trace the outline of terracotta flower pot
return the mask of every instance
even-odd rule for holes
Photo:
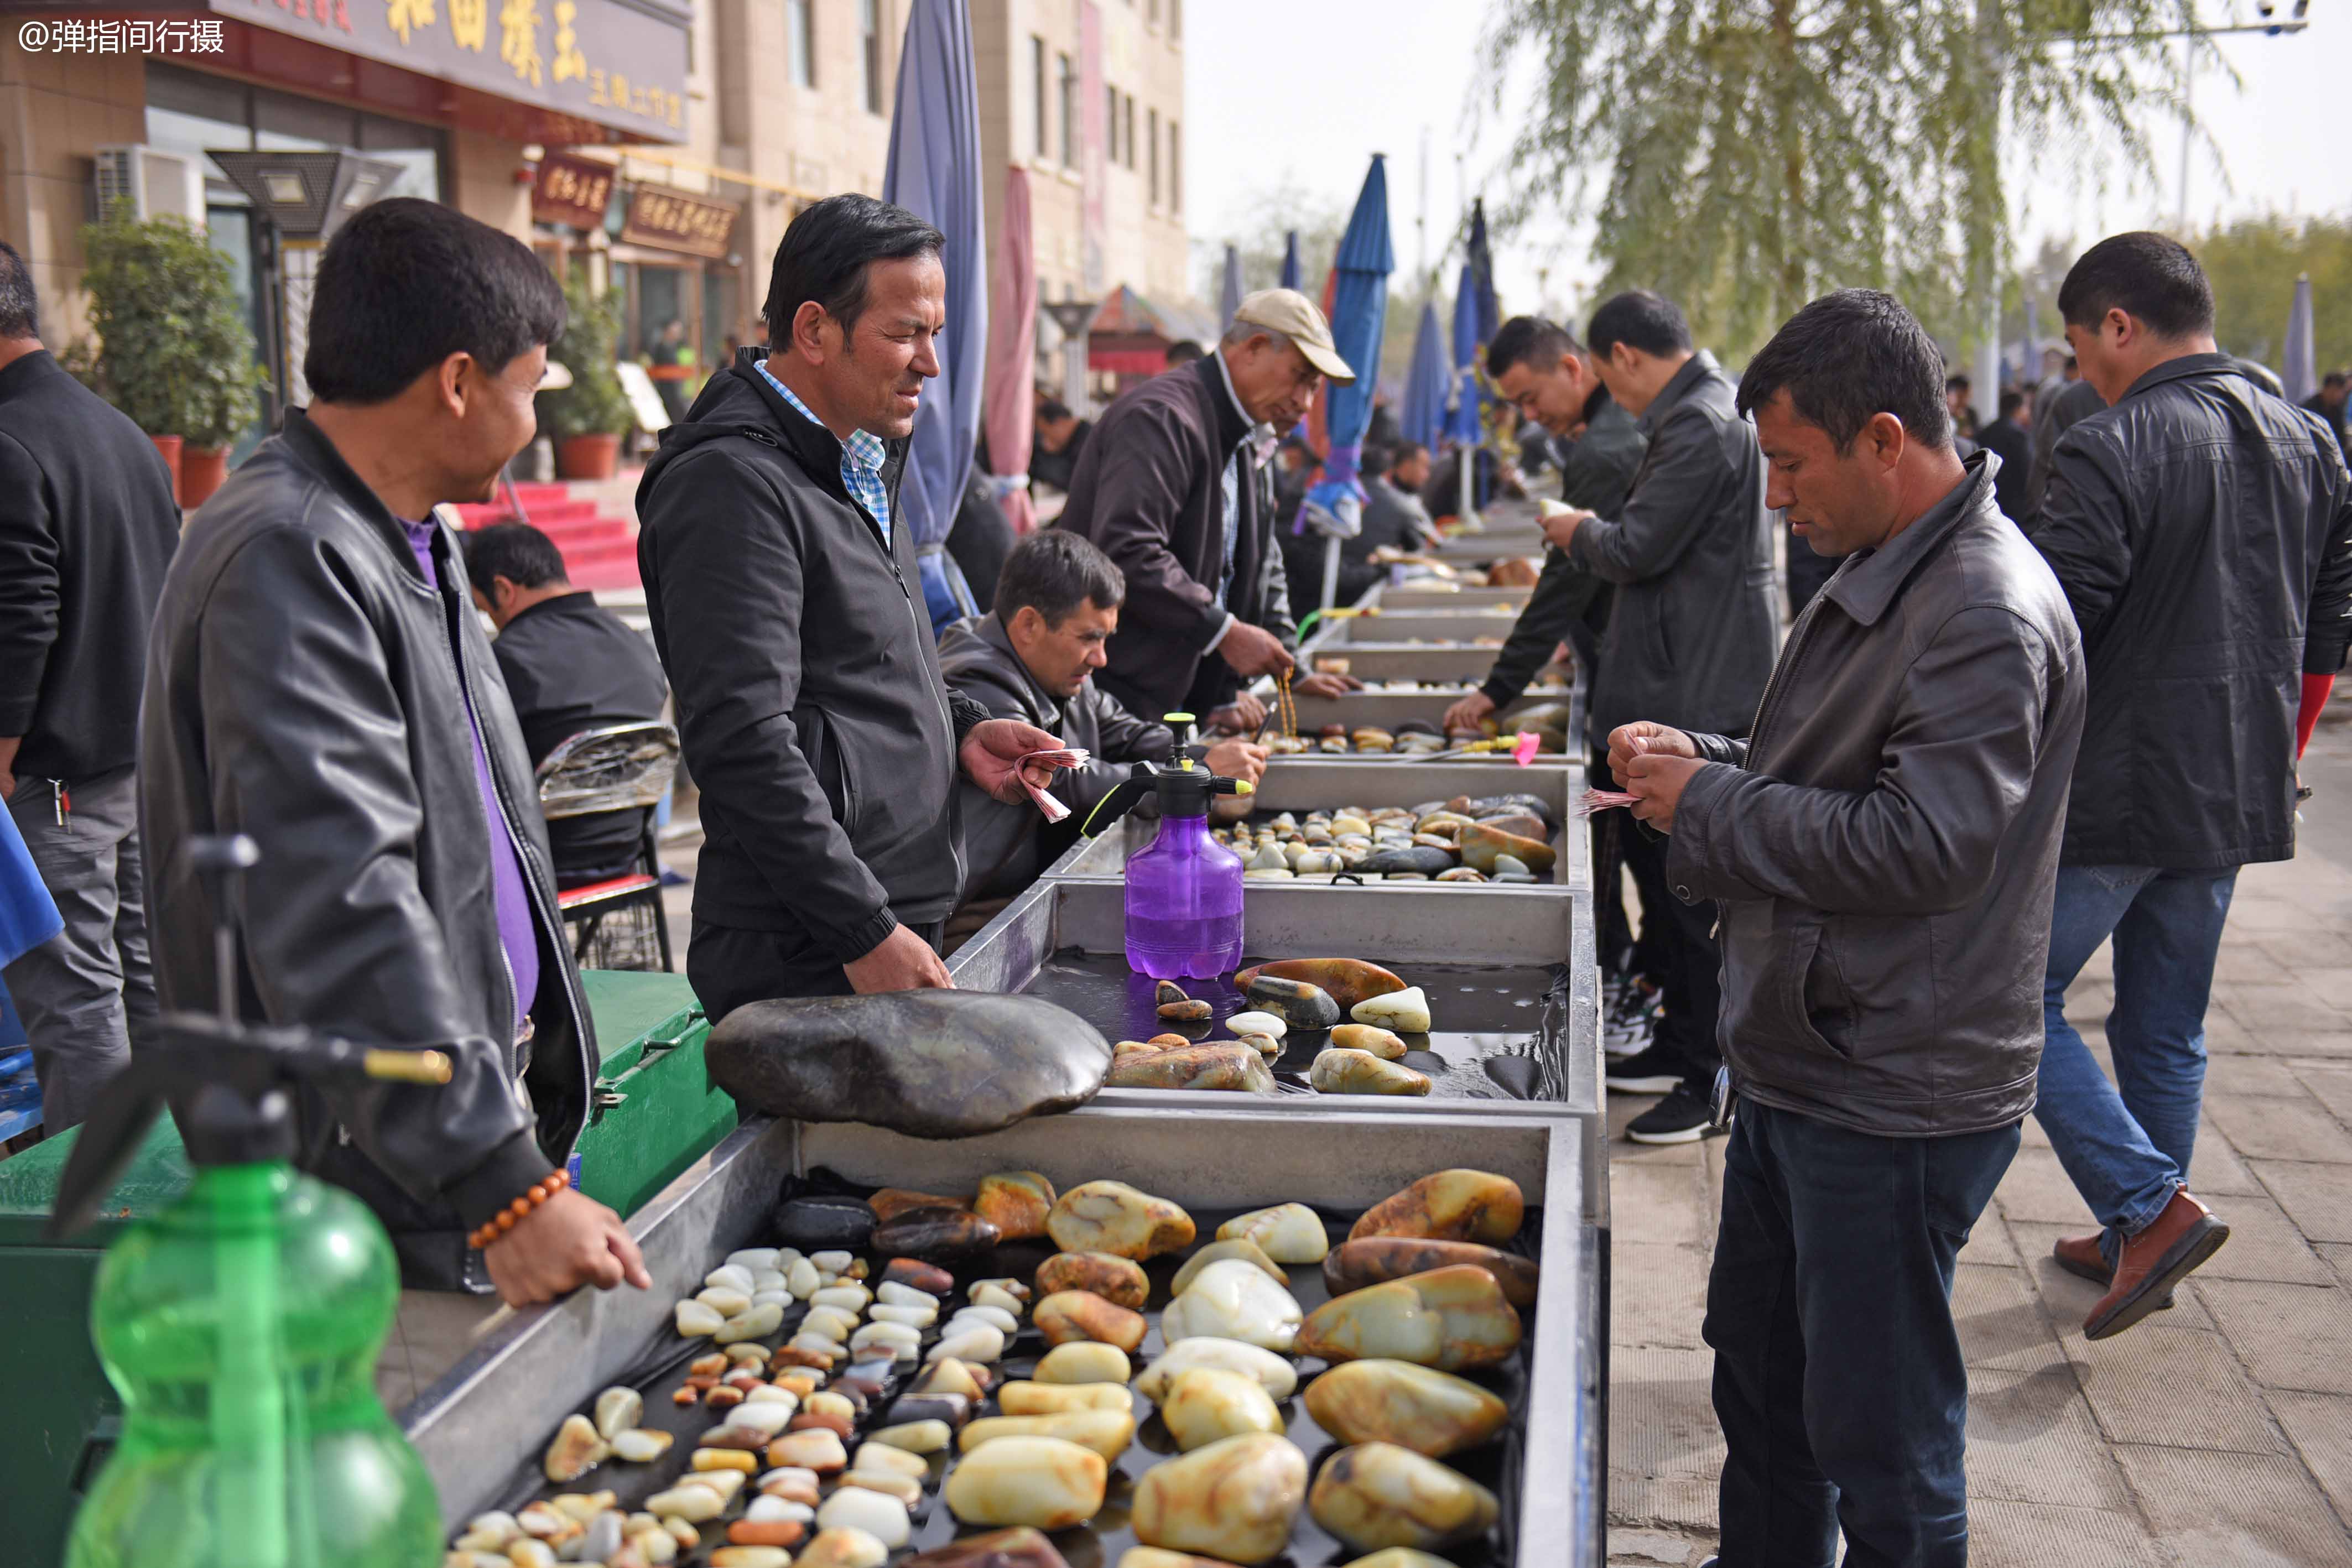
[[[613,478],[617,472],[620,436],[608,433],[562,437],[556,444],[556,466],[558,478],[571,480],[601,480]]]
[[[184,447],[180,465],[180,490],[182,506],[190,509],[201,507],[225,482],[228,470],[228,446],[215,448]]]
[[[171,475],[175,503],[180,501],[183,473],[184,438],[177,434],[151,435],[151,440],[166,463]]]

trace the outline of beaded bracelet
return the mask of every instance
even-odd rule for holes
[[[467,1237],[468,1245],[475,1249],[486,1249],[499,1240],[532,1210],[570,1186],[570,1176],[566,1170],[557,1168]]]

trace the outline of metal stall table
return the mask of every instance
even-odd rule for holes
[[[964,1192],[989,1172],[1034,1168],[1062,1188],[1110,1176],[1205,1215],[1292,1200],[1346,1214],[1444,1167],[1475,1166],[1516,1180],[1530,1204],[1528,1232],[1544,1277],[1524,1338],[1525,1375],[1505,1449],[1502,1536],[1511,1568],[1604,1563],[1606,1277],[1601,1234],[1588,1215],[1586,1125],[1570,1117],[1411,1113],[1361,1102],[1306,1117],[1282,1104],[1223,1096],[1175,1108],[1103,1103],[963,1141],[921,1142],[861,1125],[748,1123],[642,1212],[632,1225],[655,1281],[653,1291],[579,1291],[557,1304],[520,1313],[401,1415],[439,1490],[445,1521],[453,1528],[479,1511],[510,1502],[564,1416],[678,1346],[670,1311],[728,1251],[770,1241],[770,1214],[784,1182],[822,1167],[860,1187],[892,1185]],[[1125,1536],[1121,1511],[1108,1511],[1096,1523],[1062,1533],[1059,1543],[1072,1562],[1113,1561]],[[934,1497],[917,1545],[953,1528]],[[661,1484],[599,1471],[592,1486]],[[1132,1448],[1120,1461],[1131,1479],[1150,1457]]]
[[[1246,958],[1351,957],[1370,960],[1426,988],[1435,1029],[1404,1061],[1433,1080],[1428,1097],[1378,1097],[1379,1108],[1401,1115],[1517,1115],[1540,1111],[1583,1125],[1587,1199],[1606,1205],[1606,1125],[1600,1062],[1598,977],[1590,894],[1581,890],[1514,890],[1432,883],[1328,887],[1265,881],[1245,887]],[[1157,1019],[1152,980],[1131,972],[1124,953],[1124,884],[1117,880],[1049,880],[1026,891],[948,961],[959,988],[1040,996],[1077,1014],[1111,1039],[1145,1039],[1170,1027]],[[1285,1089],[1274,1103],[1309,1121],[1364,1108],[1368,1097],[1316,1093],[1304,1087],[1304,1073],[1324,1038],[1320,1031],[1293,1031],[1274,1068]],[[1107,1107],[1198,1108],[1203,1101],[1260,1098],[1217,1091],[1104,1089],[1095,1103]],[[1226,980],[1185,982],[1186,990],[1212,1002],[1220,1019],[1248,1006]],[[1586,1217],[1605,1226],[1605,1205]]]
[[[1406,807],[1463,796],[1478,797],[1519,793],[1538,797],[1561,826],[1550,883],[1543,887],[1483,886],[1450,890],[1519,898],[1559,888],[1590,888],[1589,837],[1573,810],[1584,789],[1584,769],[1576,758],[1551,755],[1527,768],[1486,758],[1427,761],[1308,754],[1272,758],[1251,800],[1255,811],[1300,813],[1348,805],[1373,809]],[[1160,824],[1129,816],[1094,840],[1081,840],[1045,873],[1048,879],[1079,878],[1118,879],[1129,857],[1151,842]],[[1301,885],[1323,893],[1374,891],[1386,894],[1421,889],[1429,884],[1372,883]],[[1427,700],[1356,696],[1345,702]]]

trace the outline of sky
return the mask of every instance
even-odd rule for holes
[[[1343,206],[1354,200],[1374,151],[1387,155],[1393,241],[1401,271],[1417,265],[1425,126],[1429,252],[1451,277],[1441,253],[1470,193],[1500,196],[1509,128],[1494,120],[1473,141],[1463,110],[1475,76],[1483,4],[1470,0],[1186,0],[1186,194],[1195,242],[1222,242],[1262,193],[1290,183]],[[2352,214],[2352,120],[2345,111],[2352,83],[2352,0],[2312,0],[2309,29],[2298,37],[2217,39],[2242,82],[2234,89],[2216,69],[2200,70],[2192,95],[2214,147],[2192,152],[2189,189],[2192,227],[2265,211]],[[2169,126],[2156,133],[2159,186],[2093,193],[2068,176],[2064,159],[2018,157],[2017,217],[2026,256],[2045,237],[2078,239],[2172,219],[2179,205],[2180,134]],[[1507,310],[1577,301],[1595,279],[1589,238],[1562,216],[1496,252],[1497,287]],[[2226,11],[2229,0],[2202,0],[2198,16],[2210,25]]]

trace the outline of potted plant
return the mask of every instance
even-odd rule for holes
[[[252,360],[249,331],[236,314],[231,309],[218,313],[223,319],[198,331],[212,340],[214,348],[204,355],[196,382],[186,388],[181,485],[182,505],[191,509],[201,506],[226,482],[230,448],[254,423],[258,413],[258,390],[267,381],[267,371]]]
[[[554,442],[558,477],[568,479],[609,479],[617,472],[620,438],[632,423],[633,413],[614,366],[622,326],[621,299],[615,292],[592,297],[578,276],[565,287],[566,327],[549,348],[549,358],[564,365],[572,376],[570,385],[537,394],[539,425]]]
[[[182,495],[184,441],[193,434],[202,445],[223,448],[251,418],[251,392],[256,375],[253,341],[238,308],[229,260],[197,228],[176,217],[141,221],[126,200],[81,232],[97,349],[90,370],[93,384],[152,439],[173,469],[175,495]]]

